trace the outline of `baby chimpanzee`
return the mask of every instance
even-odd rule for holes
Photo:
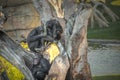
[[[27,38],[27,42],[29,47],[31,51],[36,52],[36,49],[39,49],[37,48],[42,49],[45,47],[45,42],[52,42],[60,40],[61,36],[61,34],[63,31],[63,30],[60,24],[57,20],[53,19],[48,21],[47,20],[46,27],[47,35],[44,35],[44,27],[42,26],[36,28],[32,30],[29,34]]]
[[[33,64],[33,68],[32,66],[31,71],[35,79],[36,80],[44,80],[46,76],[47,73],[48,75],[49,70],[51,66],[51,65],[48,60],[44,58],[41,54],[38,54],[37,58],[34,58]]]

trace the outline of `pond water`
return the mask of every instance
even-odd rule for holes
[[[120,44],[106,44],[102,46],[101,45],[96,47],[93,46],[89,46],[88,53],[88,61],[90,64],[90,65],[92,76],[96,76],[109,75],[120,75]]]

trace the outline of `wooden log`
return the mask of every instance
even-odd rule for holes
[[[23,49],[20,45],[16,43],[4,32],[0,30],[0,37],[1,35],[0,40],[0,56],[2,56],[3,57],[16,67],[24,74],[26,80],[34,80],[34,79],[31,72],[26,65],[24,61],[26,59],[30,64],[33,58],[34,57],[36,56],[32,53],[29,53]]]

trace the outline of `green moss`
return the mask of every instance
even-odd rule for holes
[[[0,66],[2,66],[2,69],[0,71],[1,73],[3,69],[4,71],[5,69],[9,78],[9,80],[24,80],[24,76],[20,70],[19,70],[8,61],[4,58],[0,56]]]

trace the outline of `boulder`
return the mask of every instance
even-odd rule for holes
[[[16,40],[21,40],[27,37],[28,34],[31,30],[32,29],[40,25],[40,17],[36,10],[35,9],[33,5],[34,4],[24,4],[26,5],[22,5],[17,7],[7,7],[5,10],[5,11],[8,15],[8,17],[7,22],[2,26],[4,26],[4,30],[13,38]]]
[[[31,0],[0,0],[0,5],[4,6],[2,7],[8,6],[10,7],[13,6],[11,7],[15,6],[13,7],[25,4],[30,3],[33,1]]]

